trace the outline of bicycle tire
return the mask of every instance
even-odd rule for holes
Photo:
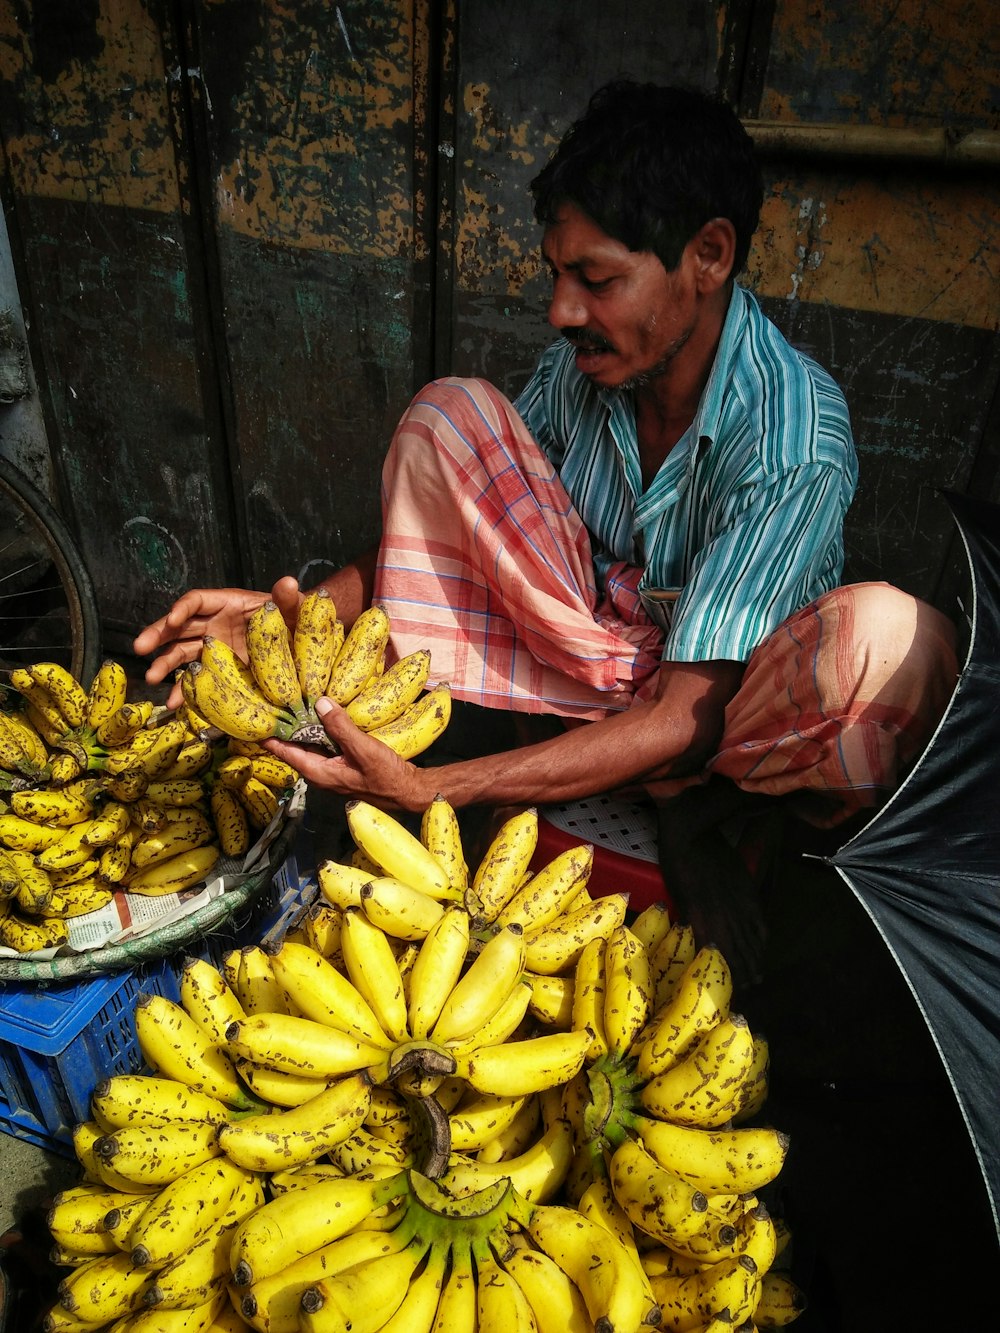
[[[77,544],[63,519],[47,499],[11,461],[0,457],[0,670],[6,676],[14,666],[24,666],[40,660],[59,661],[87,688],[100,663],[102,650],[100,620],[93,584]]]

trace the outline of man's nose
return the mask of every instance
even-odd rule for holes
[[[554,328],[583,327],[587,321],[587,312],[578,283],[574,282],[570,275],[560,275],[554,281],[547,314],[548,321]]]

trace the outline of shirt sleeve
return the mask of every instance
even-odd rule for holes
[[[838,582],[843,561],[842,525],[846,506],[843,473],[825,462],[795,466],[738,492],[713,537],[695,559],[690,576],[678,599],[664,648],[664,660],[688,661],[727,660],[746,661],[756,647],[787,618]]]

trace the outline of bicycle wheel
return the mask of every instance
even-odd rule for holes
[[[61,517],[47,500],[10,461],[0,458],[0,672],[6,677],[12,669],[39,661],[56,661],[68,668],[86,689],[97,669],[101,654],[100,622],[92,582],[73,538]]]

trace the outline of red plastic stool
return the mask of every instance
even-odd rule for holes
[[[530,867],[535,872],[561,852],[583,842],[591,843],[595,850],[588,888],[595,897],[626,891],[629,895],[629,912],[636,913],[658,900],[664,902],[673,916],[675,908],[659,867],[657,848],[657,826],[654,806],[603,796],[539,809],[537,846]]]

